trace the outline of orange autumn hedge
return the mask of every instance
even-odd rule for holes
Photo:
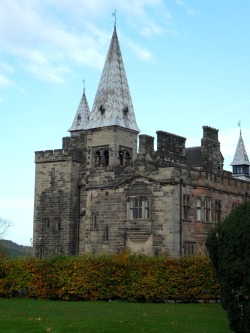
[[[152,257],[133,255],[124,253],[117,255],[70,257],[61,257],[50,259],[34,259],[0,260],[0,296],[7,297],[12,297],[24,294],[25,296],[51,299],[72,300],[108,300],[119,299],[133,301],[147,301],[154,302],[158,301],[175,300],[191,301],[217,299],[220,293],[220,287],[216,281],[214,269],[209,259],[202,257],[185,257],[178,259],[174,259],[163,257]]]

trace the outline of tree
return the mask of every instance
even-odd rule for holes
[[[231,329],[235,332],[240,333],[250,332],[250,203],[245,203],[234,209],[228,217],[224,221],[219,223],[207,236],[206,245],[212,262],[216,271],[217,277],[221,286],[221,302],[223,307],[227,311]]]
[[[8,230],[13,224],[12,222],[6,219],[4,219],[0,217],[0,239],[1,239],[6,235]]]

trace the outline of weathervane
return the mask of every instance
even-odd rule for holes
[[[238,123],[238,127],[240,127],[240,136],[241,134],[241,120],[239,120]]]
[[[114,27],[116,27],[116,8],[115,10],[112,14],[112,15],[115,19],[114,23]]]
[[[83,81],[82,81],[84,86],[83,89],[84,94],[85,92],[85,79],[83,79]]]

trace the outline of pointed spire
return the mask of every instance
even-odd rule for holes
[[[85,93],[85,80],[82,82],[84,83],[84,87],[82,97],[78,108],[73,122],[72,125],[68,131],[71,132],[77,131],[84,130],[89,120],[90,111]]]
[[[111,126],[115,125],[135,131],[139,132],[134,112],[125,70],[115,25],[109,49],[99,84],[93,106],[88,125],[85,127],[88,129]]]
[[[236,149],[233,161],[232,162],[230,165],[232,166],[241,165],[250,165],[247,153],[245,147],[242,137],[241,128],[240,131],[240,135]]]

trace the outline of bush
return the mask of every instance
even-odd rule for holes
[[[218,224],[216,228],[209,233],[206,243],[210,257],[214,265],[219,282],[221,286],[221,293],[222,305],[226,310],[228,314],[231,329],[238,333],[250,332],[250,203],[245,203],[233,211],[223,222]]]
[[[62,257],[50,259],[35,259],[9,260],[0,262],[2,272],[0,280],[0,295],[10,297],[25,293],[30,297],[34,296],[41,298],[69,300],[105,300],[116,299],[146,302],[159,302],[169,300],[180,300],[190,302],[201,300],[217,299],[219,295],[219,286],[216,281],[214,269],[209,259],[200,257],[173,259],[162,257],[152,257],[132,255],[122,253],[118,255],[113,255],[73,257]]]

